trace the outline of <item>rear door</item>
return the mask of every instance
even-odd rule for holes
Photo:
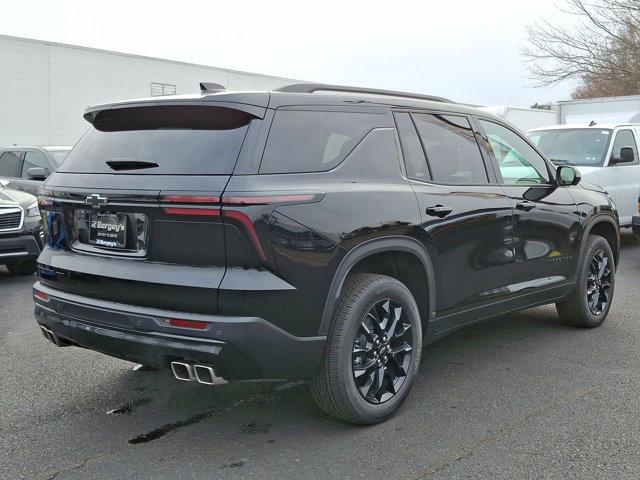
[[[442,331],[460,324],[481,318],[487,305],[504,299],[508,292],[504,287],[510,283],[509,274],[512,270],[513,254],[511,243],[511,206],[505,194],[497,184],[492,170],[488,170],[476,140],[476,134],[467,116],[450,114],[410,113],[396,113],[396,121],[400,135],[407,173],[417,197],[422,217],[421,239],[430,252],[436,277],[436,331]]]
[[[522,296],[522,306],[534,302],[536,293],[560,288],[574,279],[579,255],[581,234],[580,219],[574,201],[566,187],[558,187],[553,179],[553,171],[541,155],[521,136],[514,130],[496,122],[479,118],[479,124],[487,141],[487,147],[497,166],[499,182],[511,201],[513,209],[513,233],[515,256],[509,288],[514,296]]]
[[[41,272],[43,282],[60,289],[92,297],[144,306],[214,314],[217,310],[217,290],[225,272],[226,264],[224,226],[221,216],[220,199],[233,170],[246,135],[254,116],[236,109],[208,106],[124,107],[100,112],[87,132],[60,168],[46,183],[46,195],[41,199],[47,212],[49,245],[40,257],[40,262],[71,273],[65,274]]]
[[[638,158],[637,137],[637,129],[634,127],[623,127],[615,132],[611,150],[609,157],[609,168],[613,173],[613,180],[612,184],[606,186],[606,190],[611,194],[618,209],[621,225],[626,226],[630,226],[632,217],[637,210],[637,206],[638,192],[640,184],[640,159]],[[613,163],[611,159],[616,159],[621,157],[621,148],[626,147],[632,148],[634,155],[634,161],[629,163]]]

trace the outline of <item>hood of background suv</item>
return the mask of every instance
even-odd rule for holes
[[[18,205],[25,209],[27,208],[36,201],[36,197],[28,193],[18,191],[9,189],[0,188],[0,206],[11,206]]]

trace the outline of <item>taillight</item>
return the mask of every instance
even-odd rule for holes
[[[250,193],[223,195],[222,197],[206,195],[164,195],[160,197],[163,212],[172,215],[223,217],[233,219],[240,223],[249,237],[259,257],[263,261],[268,260],[261,244],[253,223],[249,216],[237,207],[307,203],[318,202],[325,194],[321,192],[288,193],[276,192],[272,194],[265,194],[261,192],[254,194]]]
[[[237,196],[235,195],[223,196],[222,201],[223,205],[241,205],[245,206],[252,205],[258,205],[290,203],[307,203],[315,200],[318,194],[286,194],[282,195],[278,194],[273,195]]]
[[[220,196],[205,196],[183,195],[165,195],[160,198],[160,201],[164,203],[172,203],[195,204],[220,204]]]
[[[48,302],[50,298],[49,295],[41,291],[37,290],[34,291],[34,296],[46,302]]]
[[[188,320],[184,319],[170,318],[168,321],[169,325],[177,327],[195,329],[202,330],[206,329],[208,322]]]

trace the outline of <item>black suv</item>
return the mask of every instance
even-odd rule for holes
[[[310,379],[312,394],[325,412],[350,422],[366,424],[387,419],[405,399],[416,377],[422,346],[464,325],[525,307],[555,303],[561,318],[581,327],[595,327],[605,320],[612,300],[619,245],[618,215],[609,196],[596,186],[579,184],[579,173],[570,166],[553,167],[523,135],[495,116],[436,97],[315,84],[291,85],[272,92],[228,92],[215,84],[202,84],[202,95],[166,97],[88,107],[84,117],[92,126],[40,191],[40,208],[46,212],[46,246],[39,258],[38,281],[34,286],[35,314],[45,336],[59,346],[76,345],[156,368],[171,368],[178,379],[209,384],[248,379]]]

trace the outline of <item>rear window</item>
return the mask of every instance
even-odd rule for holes
[[[99,113],[93,125],[77,144],[63,163],[58,171],[72,173],[129,173],[153,175],[162,174],[184,174],[203,175],[232,173],[236,161],[252,116],[244,112],[230,108],[199,106],[164,106],[160,107],[142,107],[107,110]]]
[[[279,110],[275,114],[260,167],[260,173],[295,173],[328,171],[338,165],[367,133],[377,126],[386,126],[380,123],[385,116],[381,114],[350,112],[295,110]]]

